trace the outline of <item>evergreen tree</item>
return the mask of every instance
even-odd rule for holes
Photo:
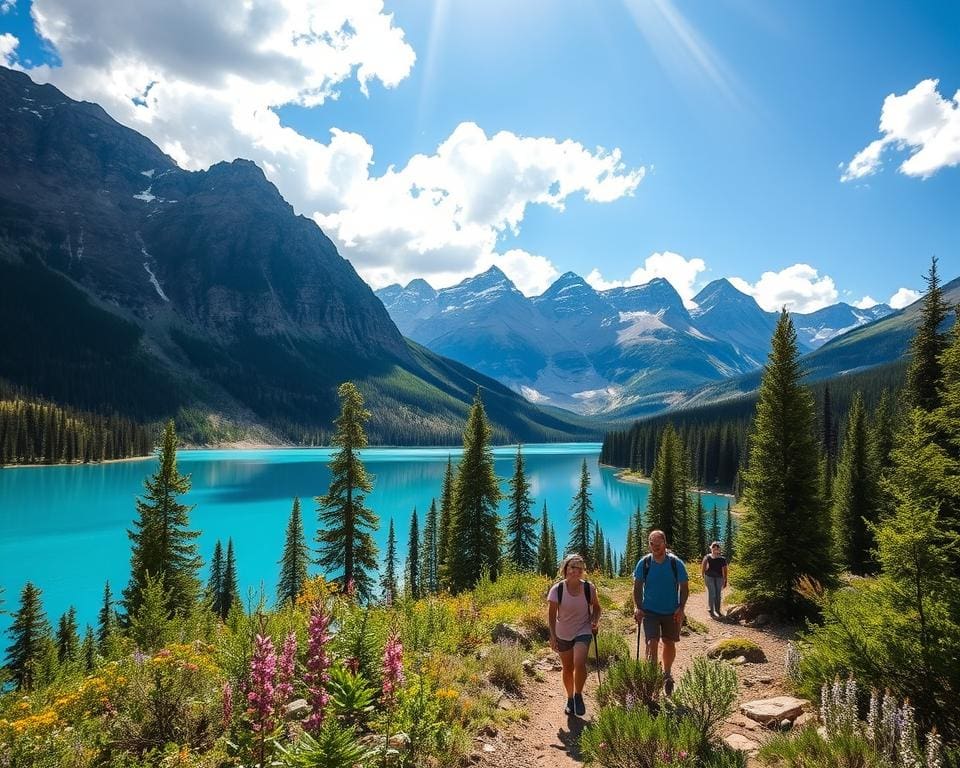
[[[555,574],[559,565],[560,560],[556,541],[556,533],[555,528],[552,524],[550,527],[550,543],[548,552],[549,560],[553,565],[553,571],[551,575]]]
[[[414,506],[410,523],[408,543],[408,553],[405,571],[405,591],[411,598],[416,599],[422,596],[420,570],[420,554],[419,550],[420,542],[419,527],[417,511]]]
[[[570,507],[571,516],[570,520],[571,524],[570,536],[567,549],[567,553],[579,553],[585,559],[588,570],[593,570],[593,558],[594,554],[591,539],[591,527],[593,506],[589,491],[590,476],[585,458],[582,463],[580,482],[578,490],[574,497]]]
[[[724,554],[728,561],[732,561],[735,555],[736,537],[736,523],[735,523],[730,502],[728,501],[727,505],[725,525],[725,538],[723,550]]]
[[[709,549],[709,544],[707,541],[706,518],[706,513],[703,505],[702,496],[698,491],[696,510],[696,535],[698,547],[698,557],[702,558]]]
[[[117,630],[117,616],[114,607],[114,603],[109,581],[106,581],[105,584],[102,604],[98,614],[97,631],[97,640],[98,648],[101,653],[106,653],[111,642]]]
[[[626,542],[621,561],[622,566],[621,571],[626,567],[626,563],[635,562],[638,558],[634,549],[635,545],[634,521],[632,517],[628,519],[628,527],[626,535]],[[626,573],[621,572],[620,575],[626,575]]]
[[[385,562],[382,584],[384,599],[388,605],[395,603],[398,595],[398,589],[396,577],[396,547],[395,530],[392,516],[390,519]]]
[[[351,582],[362,601],[372,598],[372,578],[369,572],[377,568],[377,550],[371,532],[378,528],[378,519],[374,512],[365,506],[365,496],[372,491],[372,482],[361,460],[359,452],[368,445],[364,426],[370,415],[364,407],[363,397],[353,383],[346,382],[337,389],[341,405],[340,416],[335,420],[336,431],[331,441],[339,449],[330,463],[331,481],[327,495],[316,498],[321,528],[317,533],[319,564],[328,572],[339,572],[336,578],[344,587]]]
[[[870,442],[875,454],[875,462],[879,470],[883,473],[891,466],[892,460],[891,454],[894,446],[896,427],[896,415],[894,411],[894,405],[889,390],[884,390],[881,395],[873,412],[870,424],[871,437]]]
[[[286,532],[283,553],[279,563],[281,567],[277,591],[278,604],[295,604],[307,581],[310,556],[303,526],[300,499],[295,496]]]
[[[211,560],[210,573],[207,585],[207,590],[208,600],[211,606],[211,610],[218,616],[222,617],[226,615],[226,611],[221,604],[223,592],[223,580],[225,565],[222,545],[220,540],[217,538]]]
[[[605,544],[604,563],[604,569],[607,576],[612,578],[614,574],[614,559],[611,545],[609,540],[606,540]]]
[[[948,306],[944,300],[937,269],[937,257],[931,260],[931,266],[926,278],[927,288],[920,313],[921,321],[912,342],[910,351],[911,359],[908,371],[907,391],[910,402],[924,411],[933,411],[939,404],[939,389],[942,379],[942,365],[941,358],[948,345],[948,335],[940,329],[947,317]]]
[[[647,533],[644,526],[644,514],[639,505],[635,507],[633,522],[633,532],[634,536],[633,551],[636,561],[630,561],[629,566],[631,573],[636,564],[648,551]]]
[[[878,518],[879,506],[878,477],[879,473],[874,454],[869,445],[870,436],[866,416],[861,397],[858,392],[848,415],[845,434],[839,460],[833,503],[833,537],[839,564],[853,573],[861,575],[875,570],[872,554],[875,542],[871,528]]]
[[[692,516],[688,514],[690,503],[688,491],[689,481],[685,468],[684,450],[679,438],[672,426],[668,425],[661,436],[660,445],[652,475],[647,511],[647,522],[650,530],[662,530],[666,536],[668,544],[681,555],[687,555],[690,541],[688,526]],[[646,542],[643,543],[642,553],[646,551]]]
[[[741,585],[748,600],[765,603],[770,607],[791,614],[797,610],[795,588],[801,577],[809,577],[823,584],[831,584],[834,578],[829,526],[819,488],[820,472],[813,400],[808,390],[802,386],[796,334],[789,314],[783,309],[774,333],[771,352],[763,373],[752,436],[749,465],[746,475],[745,510],[739,533],[738,553]]]
[[[555,557],[551,557],[550,545],[551,541],[550,536],[550,532],[546,502],[544,502],[541,518],[541,525],[537,556],[537,572],[543,575],[552,577],[556,571],[557,565]]]
[[[223,574],[221,595],[220,596],[221,618],[225,620],[229,614],[235,603],[239,603],[240,598],[234,549],[231,536],[228,542]]]
[[[13,621],[7,633],[13,641],[7,649],[6,664],[18,691],[31,691],[36,684],[43,682],[42,666],[52,643],[50,626],[41,604],[41,591],[28,581],[21,592],[19,609],[13,614]]]
[[[87,623],[83,640],[81,644],[80,656],[83,661],[85,670],[88,674],[96,668],[96,640],[93,628]]]
[[[716,502],[714,502],[712,507],[711,518],[711,522],[709,532],[710,543],[716,541],[720,541],[720,534],[719,513]]]
[[[510,490],[508,496],[508,509],[506,521],[507,555],[519,571],[533,571],[537,563],[537,552],[535,527],[536,519],[531,512],[534,503],[530,493],[530,485],[525,476],[524,463],[520,446],[518,444],[514,475],[509,482]]]
[[[594,520],[594,528],[591,547],[591,553],[588,560],[592,562],[596,571],[602,573],[605,568],[604,555],[605,557],[605,545],[604,536],[598,521]]]
[[[146,651],[152,651],[163,646],[166,640],[168,619],[167,608],[169,597],[164,588],[163,581],[148,574],[142,592],[142,599],[137,612],[130,617],[130,636],[134,641],[139,649]]]
[[[75,606],[70,606],[66,612],[60,618],[56,635],[56,640],[58,661],[62,664],[73,662],[79,659],[80,642]]]
[[[439,578],[441,585],[449,587],[450,582],[447,570],[447,557],[450,550],[450,535],[455,483],[455,475],[452,463],[452,459],[448,454],[448,460],[442,484],[437,553]]]
[[[473,403],[465,429],[463,454],[457,473],[454,490],[453,511],[450,527],[450,547],[448,558],[451,591],[458,592],[473,587],[485,571],[489,571],[491,579],[496,580],[500,567],[501,534],[499,523],[497,504],[501,497],[490,445],[490,432],[479,389]]]
[[[438,513],[436,501],[433,498],[425,519],[422,552],[422,566],[421,570],[422,590],[424,594],[436,594],[439,589],[438,564]]]
[[[195,541],[200,532],[189,530],[189,512],[193,507],[178,503],[177,498],[190,490],[190,477],[179,474],[176,461],[177,438],[172,420],[167,422],[158,452],[159,466],[156,473],[145,481],[145,496],[136,500],[138,517],[134,522],[134,530],[127,532],[132,543],[131,562],[131,580],[124,592],[124,606],[128,615],[134,615],[139,609],[148,575],[160,580],[168,602],[166,608],[169,616],[190,611],[196,601],[200,587],[198,572],[201,562]]]

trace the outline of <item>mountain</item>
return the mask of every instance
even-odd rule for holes
[[[97,105],[73,101],[52,86],[34,84],[25,74],[0,68],[0,112],[5,118],[0,137],[0,323],[5,337],[0,349],[0,377],[38,395],[72,406],[154,420],[177,414],[200,434],[223,422],[271,439],[292,439],[331,428],[337,410],[336,385],[349,378],[359,383],[374,414],[370,436],[379,441],[456,442],[473,393],[481,386],[498,439],[555,439],[591,433],[590,429],[541,412],[502,385],[405,340],[380,301],[312,220],[297,215],[255,164],[244,160],[216,164],[206,171],[185,172],[144,137],[114,121]]]
[[[694,298],[697,307],[691,314],[698,328],[707,335],[728,341],[753,368],[763,364],[770,350],[770,341],[776,324],[777,314],[764,311],[753,298],[736,289],[727,279],[721,278],[708,284]]]
[[[818,348],[827,342],[856,328],[891,314],[894,310],[885,304],[878,304],[868,309],[860,309],[842,302],[811,313],[791,313],[799,340],[810,348]]]

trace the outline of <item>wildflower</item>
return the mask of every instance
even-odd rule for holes
[[[247,714],[251,717],[254,732],[272,731],[275,702],[275,689],[277,669],[277,660],[271,638],[257,634],[254,651],[250,664],[250,673]]]
[[[322,602],[312,603],[308,628],[308,647],[304,680],[307,686],[307,700],[312,710],[303,724],[306,731],[317,731],[323,720],[325,707],[329,701],[329,696],[326,690],[326,684],[329,679],[328,670],[331,663],[326,647],[330,639],[328,632],[330,617],[325,611]]]
[[[899,748],[900,764],[905,768],[920,768],[918,757],[916,726],[913,706],[906,700],[899,714]]]
[[[394,631],[388,639],[385,647],[383,661],[383,679],[382,694],[385,705],[389,706],[395,703],[397,691],[404,681],[403,664],[403,647],[398,634]]]
[[[290,632],[284,642],[279,664],[276,693],[277,705],[281,706],[292,698],[294,692],[293,683],[295,671],[297,640],[295,632]]]
[[[223,683],[222,694],[222,712],[224,729],[228,728],[232,720],[234,703],[233,700],[233,687],[229,680]]]
[[[868,711],[866,729],[866,735],[868,740],[876,744],[880,719],[880,694],[876,689],[872,689]]]
[[[935,728],[930,731],[927,738],[926,759],[926,768],[941,768],[942,740]]]
[[[881,706],[880,735],[877,745],[891,762],[893,760],[896,746],[898,729],[897,724],[898,704],[890,690],[886,688]]]

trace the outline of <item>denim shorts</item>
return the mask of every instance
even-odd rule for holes
[[[592,634],[583,634],[577,636],[571,640],[565,640],[558,637],[557,640],[557,648],[558,652],[566,652],[572,650],[577,643],[583,643],[589,645],[592,639]]]

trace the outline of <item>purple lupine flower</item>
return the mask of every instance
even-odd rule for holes
[[[294,691],[293,683],[295,672],[297,645],[296,632],[291,632],[285,639],[282,650],[278,668],[276,692],[276,704],[278,709],[292,699]]]
[[[312,710],[302,725],[308,731],[316,731],[323,722],[324,710],[329,701],[329,696],[326,690],[326,684],[329,679],[328,670],[332,662],[326,650],[330,637],[327,630],[330,622],[330,617],[325,611],[322,603],[317,602],[311,606],[308,630],[308,647],[304,680],[307,687],[307,700]]]
[[[269,636],[265,637],[258,634],[256,637],[254,651],[250,664],[249,691],[247,695],[248,707],[247,712],[251,719],[253,730],[259,732],[272,730],[274,722],[276,691],[277,661],[273,643]]]
[[[224,728],[229,728],[233,715],[234,700],[233,699],[233,687],[229,680],[223,683],[222,692],[222,710],[223,724]]]
[[[382,694],[384,702],[388,707],[395,703],[398,690],[404,684],[403,661],[403,647],[398,632],[393,632],[389,637],[385,647],[383,661],[383,681]]]

